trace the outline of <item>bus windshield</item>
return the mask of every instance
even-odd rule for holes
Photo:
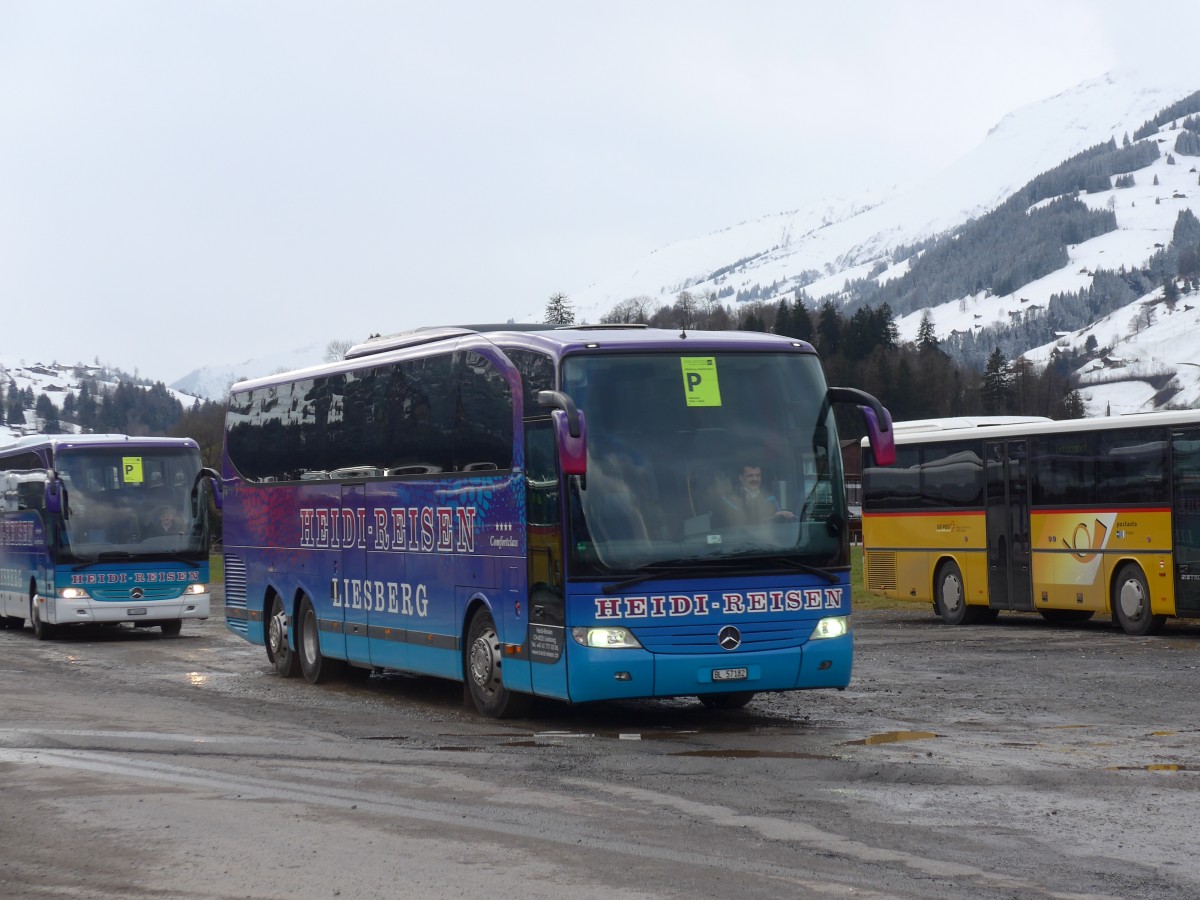
[[[59,561],[89,562],[130,557],[173,555],[198,560],[204,558],[207,504],[198,502],[194,511],[190,496],[202,463],[196,450],[168,448],[92,448],[61,450],[57,458],[57,468],[66,491],[66,504],[59,529]]]
[[[697,565],[735,568],[738,560],[820,566],[846,564],[846,510],[843,492],[839,444],[820,363],[812,354],[727,353],[699,356],[663,353],[573,356],[564,360],[563,386],[586,416],[588,429],[587,475],[571,488],[568,544],[575,575],[599,577]],[[701,394],[688,389],[697,382],[706,385]]]

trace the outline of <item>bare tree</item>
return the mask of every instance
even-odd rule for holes
[[[332,339],[326,346],[324,359],[328,362],[335,362],[344,359],[346,353],[354,343],[343,339]]]

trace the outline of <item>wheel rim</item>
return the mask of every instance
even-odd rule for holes
[[[961,582],[955,573],[947,573],[942,580],[942,593],[941,600],[943,608],[947,613],[956,613],[962,604],[962,595]]]
[[[273,658],[282,654],[287,651],[286,636],[286,623],[281,604],[276,603],[270,620],[268,633],[269,647]]]
[[[476,638],[472,645],[470,655],[470,664],[471,676],[475,686],[482,692],[489,696],[494,695],[498,686],[499,672],[499,647],[496,633],[493,628],[487,627]]]
[[[1130,579],[1123,583],[1120,590],[1119,601],[1121,612],[1128,620],[1135,621],[1141,617],[1145,608],[1145,595],[1142,585],[1136,580]]]

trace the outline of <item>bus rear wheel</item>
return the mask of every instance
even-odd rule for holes
[[[287,628],[287,619],[282,600],[279,596],[273,596],[269,617],[267,622],[266,645],[267,656],[278,674],[284,678],[292,678],[300,673],[298,654],[288,645]]]
[[[297,627],[296,642],[299,654],[300,668],[306,680],[314,685],[324,683],[342,674],[344,663],[339,660],[328,659],[321,653],[319,639],[319,623],[313,605],[307,596],[301,601]]]
[[[509,691],[503,684],[501,671],[502,665],[501,647],[493,618],[486,610],[481,609],[472,616],[468,629],[464,650],[464,677],[471,700],[482,715],[494,718],[509,718],[521,715],[528,709],[530,696]]]
[[[1150,590],[1144,574],[1138,565],[1128,562],[1118,572],[1113,584],[1112,603],[1114,621],[1128,634],[1142,636],[1154,633],[1161,629],[1165,621],[1165,616],[1152,614]]]

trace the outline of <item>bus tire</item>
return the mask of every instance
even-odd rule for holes
[[[934,588],[936,609],[945,623],[952,626],[966,624],[968,619],[968,610],[961,572],[957,564],[950,559],[940,564],[936,571]]]
[[[296,677],[300,672],[298,653],[288,645],[286,614],[282,600],[278,595],[273,595],[265,639],[267,656],[278,675],[284,678]]]
[[[21,630],[24,626],[24,618],[17,616],[6,616],[7,624],[7,628],[14,630]]]
[[[161,632],[164,636],[175,637],[180,635],[183,623],[181,619],[174,619],[172,620],[166,620],[160,623]]]
[[[321,652],[319,641],[319,625],[315,610],[309,598],[305,596],[301,602],[297,622],[296,642],[298,651],[300,667],[305,679],[312,684],[322,684],[340,675],[344,667],[342,661],[325,658]]]
[[[705,708],[713,710],[728,710],[741,709],[751,702],[755,696],[755,692],[747,691],[745,692],[735,692],[719,694],[706,694],[698,696],[699,701]]]
[[[464,678],[469,695],[476,708],[482,715],[492,718],[511,718],[521,715],[528,709],[530,696],[508,690],[503,684],[501,647],[493,618],[486,609],[481,608],[471,617],[464,646]]]
[[[42,620],[38,611],[38,605],[31,596],[30,601],[30,617],[31,628],[36,639],[43,641],[54,639],[57,635],[57,627]]]
[[[1161,629],[1165,621],[1165,616],[1151,614],[1151,596],[1147,581],[1141,567],[1134,563],[1127,563],[1119,569],[1113,583],[1112,592],[1112,607],[1114,621],[1128,634],[1141,636],[1152,634]]]

